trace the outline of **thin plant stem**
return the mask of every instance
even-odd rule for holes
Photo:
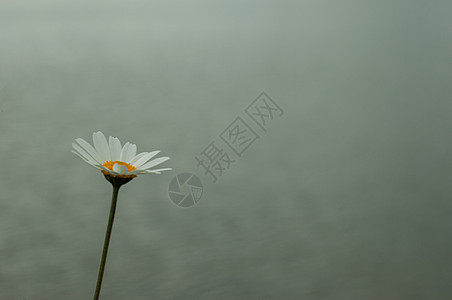
[[[102,282],[105,266],[108,250],[111,235],[113,224],[115,214],[118,195],[120,186],[114,185],[113,183],[113,192],[110,212],[108,224],[105,237],[104,245],[102,253],[102,256],[99,268],[96,290],[94,296],[94,300],[98,300],[99,299]]]

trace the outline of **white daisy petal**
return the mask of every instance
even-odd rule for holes
[[[84,140],[80,138],[76,139],[76,140],[84,150],[94,158],[99,164],[102,164],[106,161],[102,161],[99,156],[97,152],[89,143]]]
[[[158,165],[170,159],[169,157],[159,157],[143,165],[136,169],[145,170],[151,168],[154,166]]]
[[[89,161],[88,161],[81,155],[77,152],[73,150],[71,152],[75,154],[87,163],[96,168],[100,170],[103,168],[103,167],[96,163],[95,162],[93,163]]]
[[[163,169],[159,169],[145,170],[149,173],[156,172],[168,171],[173,169],[171,168],[161,168]]]
[[[172,170],[172,168],[162,168],[162,169],[146,170],[146,173],[150,173],[161,174],[162,171],[165,171]]]
[[[124,145],[120,154],[120,159],[118,160],[125,162],[125,158],[127,155],[130,144],[129,142],[126,142]]]
[[[106,139],[103,133],[99,131],[95,133],[93,133],[93,140],[94,146],[98,153],[100,158],[105,161],[109,161],[111,160],[111,156],[109,147]]]
[[[146,174],[142,172],[144,171],[142,170],[132,170],[134,171],[130,171],[126,174],[129,175],[133,175],[142,174]]]
[[[79,154],[89,162],[93,164],[98,164],[89,154],[78,145],[74,143],[72,143],[72,146],[77,153]]]
[[[131,171],[126,174],[148,174],[147,170],[136,169],[136,170]]]
[[[148,153],[149,152],[142,152],[138,154],[130,160],[130,164],[135,166],[134,163],[142,157]]]
[[[139,159],[134,163],[134,165],[137,169],[139,168],[160,152],[160,151],[156,150],[158,151],[153,151],[149,153],[148,153]]]
[[[130,144],[128,151],[125,157],[124,162],[125,162],[129,163],[131,159],[135,157],[137,149],[136,145],[134,144]]]
[[[109,136],[109,146],[111,154],[111,161],[117,161],[120,159],[120,155],[122,148],[121,149],[121,144],[118,138]]]
[[[91,165],[94,166],[94,162],[93,164],[92,162],[88,160],[79,153],[73,150],[70,151],[75,154],[82,159],[82,160]]]

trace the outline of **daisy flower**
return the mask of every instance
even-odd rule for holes
[[[160,151],[144,152],[137,154],[137,145],[127,142],[122,146],[118,138],[110,136],[108,142],[103,133],[99,131],[93,134],[93,146],[81,138],[76,139],[76,143],[71,144],[73,148],[72,152],[74,153],[87,163],[100,170],[113,187],[113,192],[108,223],[104,243],[95,292],[94,296],[94,300],[99,299],[109,245],[117,203],[119,190],[122,185],[130,181],[139,174],[161,174],[162,171],[171,170],[171,168],[165,168],[155,169],[153,168],[171,158],[167,157],[161,157],[153,159]]]
[[[122,147],[119,138],[110,136],[108,141],[101,131],[93,133],[93,143],[94,147],[84,140],[80,138],[76,139],[76,143],[72,143],[73,150],[71,151],[87,163],[100,170],[106,175],[115,177],[132,178],[140,174],[159,174],[163,171],[172,170],[168,168],[152,169],[171,158],[168,157],[161,157],[153,159],[160,151],[144,152],[137,154],[137,145],[127,142]]]

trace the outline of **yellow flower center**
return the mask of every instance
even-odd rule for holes
[[[113,170],[113,166],[116,164],[126,166],[128,172],[135,170],[137,169],[132,165],[131,164],[120,161],[107,161],[102,165],[105,167],[109,169],[109,170]]]

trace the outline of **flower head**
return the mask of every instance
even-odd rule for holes
[[[151,169],[171,158],[167,157],[162,157],[151,159],[161,151],[143,152],[136,155],[137,149],[136,145],[127,142],[122,146],[118,138],[110,136],[108,142],[103,133],[99,131],[92,134],[94,147],[84,140],[80,138],[76,139],[76,143],[72,143],[73,150],[71,151],[87,163],[100,170],[108,178],[133,178],[140,174],[161,174],[162,171],[171,170],[171,168]]]

